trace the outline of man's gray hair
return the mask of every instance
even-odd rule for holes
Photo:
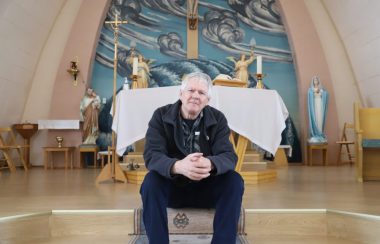
[[[208,88],[207,95],[210,99],[211,98],[212,92],[212,81],[209,75],[206,74],[201,72],[192,72],[194,73],[190,73],[184,76],[184,78],[183,78],[180,90],[183,91],[186,89],[187,85],[189,80],[194,79],[195,79],[206,84]]]

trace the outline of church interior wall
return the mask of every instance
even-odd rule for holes
[[[337,108],[339,108],[337,112],[339,124],[339,131],[342,131],[345,122],[353,123],[353,102],[361,100],[354,74],[343,43],[322,1],[306,0],[305,3],[316,30],[324,52],[331,76],[332,83],[334,91]]]
[[[2,102],[2,107],[0,110],[0,126],[8,126],[17,122],[21,122],[25,106],[32,87],[34,78],[41,54],[45,46],[46,41],[49,37],[51,30],[54,25],[56,16],[60,13],[62,7],[65,1],[61,0],[51,1],[47,0],[35,1],[17,1],[5,0],[0,2],[0,39],[0,95]],[[50,72],[50,69],[45,71]]]
[[[91,4],[85,1],[69,0],[64,2],[60,11],[57,10],[56,19],[50,22],[54,24],[41,52],[31,84],[29,94],[25,96],[27,100],[21,119],[15,119],[7,123],[8,126],[16,122],[27,121],[35,123],[40,119],[79,119],[79,103],[84,93],[88,74],[91,69],[91,63],[94,47],[91,43],[98,33],[97,29],[99,24],[103,18],[103,10],[108,3],[107,1],[91,1]],[[31,160],[34,165],[43,165],[42,146],[55,145],[55,136],[64,134],[66,145],[79,145],[81,141],[81,136],[80,132],[66,131],[60,131],[50,132],[42,130],[32,137]],[[72,82],[73,78],[67,71],[71,60],[74,60],[78,56],[79,62],[80,74],[78,78],[78,85],[74,86]],[[88,34],[88,28],[93,29],[92,34]]]
[[[354,77],[358,84],[362,98],[363,105],[369,107],[380,107],[380,71],[379,67],[380,57],[380,18],[379,14],[380,6],[380,2],[375,0],[367,1],[342,0],[336,1],[330,1],[322,0],[332,19],[344,45],[354,73]]]
[[[53,98],[53,90],[54,90],[57,73],[61,68],[61,59],[64,53],[65,47],[72,27],[74,23],[82,1],[69,0],[64,2],[61,9],[57,14],[54,21],[52,21],[53,25],[40,55],[32,81],[31,86],[21,121],[28,121],[36,124],[39,119],[50,119],[50,114],[51,102]],[[30,154],[31,162],[35,165],[43,165],[42,146],[48,146],[49,136],[47,130],[41,130],[31,138],[31,145]],[[66,92],[62,91],[57,95],[66,97],[69,95]]]
[[[300,116],[303,120],[301,132],[303,151],[306,156],[306,143],[308,135],[308,129],[307,92],[311,82],[311,78],[315,75],[319,76],[323,85],[329,92],[329,100],[325,132],[327,136],[329,145],[328,156],[328,161],[333,161],[336,157],[337,147],[335,143],[339,136],[338,125],[337,110],[332,82],[322,46],[319,40],[318,34],[311,19],[306,6],[303,0],[290,1],[284,0],[279,0],[280,5],[290,41],[293,51],[294,58],[296,61],[296,71],[298,82]]]
[[[49,115],[49,119],[68,119],[75,120],[79,119],[79,107],[80,101],[85,93],[86,87],[91,86],[90,81],[92,62],[94,55],[94,51],[96,47],[96,41],[99,35],[99,29],[104,18],[105,11],[110,1],[98,0],[83,0],[77,15],[64,49],[64,53],[60,61],[60,67],[65,67],[58,70],[52,95],[51,106]],[[82,141],[81,130],[69,131],[64,131],[54,130],[49,132],[47,145],[56,145],[55,137],[64,135],[67,145],[72,145],[76,147],[80,145]],[[73,77],[66,71],[69,66],[71,61],[78,59],[78,67],[80,72],[77,78],[77,85],[73,85]],[[79,162],[79,158],[78,153],[75,153],[74,162]]]
[[[82,1],[68,0],[62,7],[60,12],[57,15],[50,33],[41,52],[27,100],[22,118],[22,121],[27,121],[36,122],[40,119],[49,119],[50,108],[57,72],[62,69],[65,69],[67,65],[61,68],[61,60],[65,51],[65,47],[69,37],[71,29],[75,22],[75,19],[78,13]],[[62,93],[62,97],[66,93]]]

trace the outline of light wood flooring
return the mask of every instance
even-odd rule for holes
[[[12,174],[5,169],[0,176],[0,217],[3,216],[55,209],[132,209],[141,206],[139,191],[139,185],[107,182],[96,185],[95,180],[101,169],[83,169],[65,170],[61,169],[47,170],[40,168],[33,168],[26,174],[22,169],[18,169],[16,173]],[[314,166],[310,167],[304,166],[293,166],[278,168],[278,177],[276,181],[246,186],[244,195],[243,204],[246,209],[317,209],[322,208],[333,209],[380,215],[380,182],[374,182],[356,183],[355,178],[355,170],[353,166],[347,165],[343,166]]]
[[[0,217],[37,212],[55,210],[121,210],[137,208],[141,205],[138,185],[108,182],[96,185],[95,180],[101,169],[82,169],[66,170],[62,169],[46,170],[39,168],[33,168],[27,173],[20,168],[13,175],[4,169],[0,175]],[[278,177],[276,181],[246,186],[243,202],[244,209],[330,209],[378,215],[380,216],[380,182],[374,182],[356,183],[355,178],[355,166],[343,165],[345,166],[293,166],[278,168]],[[270,240],[260,237],[248,238],[258,243],[302,243],[306,242],[313,243],[347,243],[338,239],[322,237],[314,242],[310,239],[301,239],[297,242],[291,237],[272,236]],[[66,240],[58,241],[53,243],[64,243]],[[84,239],[89,237],[77,237]],[[248,237],[250,231],[248,226]]]

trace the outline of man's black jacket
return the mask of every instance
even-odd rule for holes
[[[183,135],[181,123],[179,119],[179,111],[182,103],[179,99],[176,103],[167,105],[159,108],[155,111],[149,123],[149,127],[146,134],[146,140],[144,154],[145,163],[148,170],[156,171],[161,175],[167,178],[173,178],[170,172],[172,167],[175,162],[186,157],[187,154],[183,144]],[[234,170],[237,160],[237,156],[229,139],[230,131],[225,117],[223,113],[207,105],[203,110],[203,116],[200,128],[200,148],[203,156],[208,158],[213,164],[216,170],[215,174],[217,175],[225,173],[230,170]]]

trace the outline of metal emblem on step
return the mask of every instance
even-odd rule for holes
[[[177,213],[177,214],[173,219],[173,224],[179,229],[184,229],[188,224],[189,226],[189,219],[186,215],[185,213]]]

